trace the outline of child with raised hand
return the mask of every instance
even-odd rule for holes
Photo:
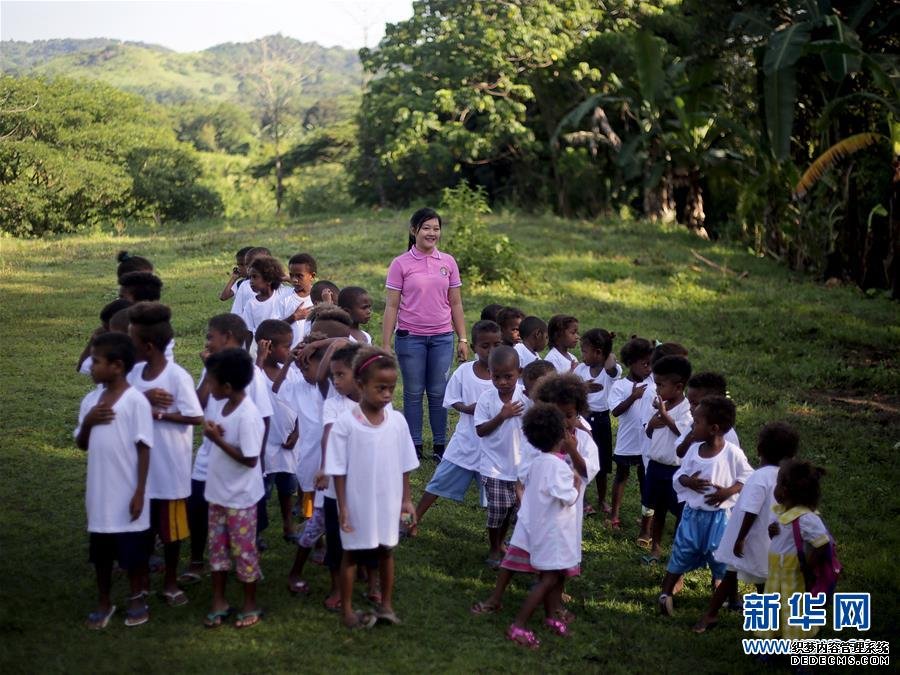
[[[145,397],[129,385],[126,379],[135,362],[134,345],[128,336],[118,333],[107,333],[96,337],[91,348],[92,366],[91,377],[99,386],[86,395],[81,404],[74,436],[78,447],[87,451],[86,509],[90,546],[90,561],[95,565],[98,591],[98,608],[88,615],[87,628],[105,629],[117,608],[111,603],[112,567],[115,560],[127,572],[131,591],[125,622],[130,627],[149,621],[149,610],[142,591],[152,544],[150,532],[150,509],[146,486],[153,437],[151,408]]]
[[[256,291],[253,290],[248,278],[246,283],[237,286],[234,292],[234,298],[230,312],[242,316],[244,306],[248,299],[254,295]],[[263,256],[271,256],[269,249],[265,247],[252,247],[244,254],[244,269],[249,273],[249,268],[255,258]]]
[[[247,268],[245,264],[245,257],[247,252],[253,248],[248,246],[238,250],[235,256],[235,264],[231,272],[228,280],[219,297],[220,301],[227,301],[235,296],[235,288],[239,288],[243,283],[247,281]]]
[[[212,441],[204,435],[196,452],[191,477],[191,493],[188,503],[188,517],[191,536],[191,560],[188,570],[177,579],[182,586],[199,583],[202,579],[208,530],[208,504],[204,495],[209,457],[214,448]],[[243,348],[247,332],[246,325],[238,315],[224,312],[209,319],[205,336],[205,346],[199,357],[205,363],[213,355],[227,349]],[[255,370],[246,392],[258,410],[264,426],[264,439],[260,447],[260,454],[264,453],[264,442],[273,412],[267,390],[267,379],[257,375]],[[210,397],[210,383],[204,366],[196,392],[206,417],[210,416],[210,411],[221,404]]]
[[[612,511],[606,501],[607,487],[607,478],[612,468],[612,432],[609,407],[609,393],[615,381],[622,377],[622,368],[617,363],[612,347],[615,334],[600,328],[595,328],[587,331],[581,338],[582,363],[578,364],[574,372],[586,383],[588,390],[588,419],[593,439],[599,448],[600,468],[596,481],[598,496],[598,506],[604,514]],[[589,504],[585,504],[585,515],[591,515],[596,512]]]
[[[501,329],[503,345],[514,346],[521,342],[520,333],[520,325],[526,316],[520,309],[511,306],[509,307],[503,307],[498,313],[497,322]]]
[[[526,488],[510,547],[511,552],[519,540],[527,542],[527,571],[538,573],[538,579],[507,631],[507,638],[518,644],[532,648],[539,648],[540,642],[526,624],[539,605],[544,604],[546,614],[545,625],[552,631],[563,636],[568,635],[568,624],[553,616],[560,605],[566,576],[578,575],[581,552],[577,526],[581,479],[566,461],[566,428],[563,414],[557,406],[537,402],[523,417],[522,429],[530,444],[540,451],[541,455],[532,462],[526,480]]]
[[[461,503],[473,482],[481,491],[481,477],[479,473],[481,455],[479,439],[475,431],[474,416],[476,405],[481,395],[493,389],[489,363],[489,357],[492,350],[501,344],[501,330],[499,325],[492,321],[478,321],[472,326],[471,335],[472,345],[476,354],[476,360],[463,363],[454,371],[447,384],[443,404],[445,408],[453,408],[459,412],[459,420],[445,451],[416,508],[416,519],[419,524],[428,510],[441,496]],[[409,534],[415,537],[416,529],[410,528]]]
[[[400,621],[393,608],[394,567],[393,548],[398,542],[401,516],[415,520],[415,511],[410,498],[409,473],[418,466],[415,449],[403,414],[387,408],[392,399],[398,376],[396,360],[385,351],[364,346],[358,351],[353,364],[354,379],[361,393],[359,404],[338,417],[330,431],[324,473],[333,477],[339,512],[343,555],[341,567],[341,604],[344,625],[349,628],[370,627],[379,619],[397,625]],[[357,564],[361,557],[373,551],[378,555],[381,593],[381,604],[376,607],[374,615],[353,611],[352,594]]]
[[[367,291],[361,287],[350,286],[341,289],[337,302],[338,306],[349,314],[352,320],[351,337],[358,343],[372,345],[371,335],[359,327],[368,323],[372,313],[372,301]]]
[[[610,389],[608,402],[613,416],[618,418],[618,429],[613,454],[613,461],[616,465],[613,487],[613,498],[609,524],[616,530],[621,529],[620,512],[625,486],[632,466],[637,469],[639,491],[643,492],[645,478],[642,451],[643,444],[642,437],[644,432],[640,420],[641,401],[646,397],[653,398],[655,385],[651,377],[650,360],[654,348],[648,340],[634,336],[622,347],[621,360],[629,370],[627,377],[615,381]],[[652,511],[642,506],[641,530],[638,539],[649,542]]]
[[[281,264],[274,258],[270,256],[257,256],[249,266],[249,282],[254,292],[246,301],[243,307],[241,315],[250,333],[254,334],[259,325],[266,319],[282,319],[281,298],[279,291],[282,285],[284,274]]]
[[[708,396],[727,396],[727,386],[725,378],[721,374],[713,372],[702,372],[693,375],[688,382],[686,394],[692,413],[703,399]],[[692,434],[688,431],[679,438],[676,450],[679,457],[683,457],[694,441]],[[741,448],[738,435],[734,429],[730,429],[725,435],[725,439]]]
[[[151,404],[153,416],[153,443],[146,491],[150,499],[151,529],[164,544],[165,572],[162,595],[167,604],[172,607],[186,605],[189,599],[176,583],[181,543],[190,536],[186,502],[191,493],[191,464],[193,433],[192,427],[203,423],[203,410],[195,391],[192,377],[180,366],[165,357],[165,347],[172,340],[171,311],[167,306],[154,302],[139,302],[129,309],[129,333],[134,343],[137,365],[128,375],[129,384],[145,396]],[[149,592],[149,578],[144,589]]]
[[[521,417],[529,400],[517,383],[521,373],[517,352],[511,347],[500,345],[491,350],[488,362],[493,388],[482,393],[477,402],[474,414],[475,433],[481,440],[481,457],[479,468],[486,494],[488,508],[487,527],[490,548],[486,563],[489,567],[496,569],[504,556],[503,542],[518,505],[516,490],[517,468],[522,455]]]
[[[513,346],[519,355],[521,367],[525,368],[533,361],[542,359],[540,354],[547,346],[548,340],[547,325],[540,317],[528,316],[523,319],[519,326],[519,333],[521,341]]]
[[[266,492],[260,507],[265,508],[273,485],[276,489],[281,513],[284,540],[291,543],[296,541],[297,536],[292,523],[292,499],[298,489],[296,476],[297,460],[295,449],[298,438],[298,416],[285,395],[273,391],[272,386],[285,364],[293,360],[290,351],[293,334],[290,325],[278,319],[267,319],[260,324],[256,331],[255,338],[258,345],[256,375],[266,383],[265,387],[273,411],[267,436],[263,463],[264,481]]]
[[[658,601],[659,610],[662,614],[670,616],[674,613],[672,596],[675,588],[685,573],[709,565],[714,589],[725,576],[726,566],[713,556],[723,537],[729,514],[738,494],[753,471],[742,450],[724,439],[725,432],[735,424],[735,406],[728,398],[713,396],[704,399],[693,413],[693,424],[696,441],[691,447],[672,479],[678,499],[684,503],[682,515],[679,522]]]
[[[658,563],[661,555],[661,542],[664,532],[667,513],[671,512],[676,517],[676,524],[681,515],[681,509],[673,484],[673,477],[682,461],[675,452],[679,437],[690,429],[693,421],[690,410],[690,405],[684,395],[684,389],[691,375],[691,363],[683,356],[666,356],[654,363],[652,369],[656,392],[652,405],[654,413],[646,425],[645,432],[648,442],[646,456],[648,460],[645,479],[643,504],[653,512],[651,549],[649,553],[641,558],[644,563]]]
[[[209,533],[208,544],[213,586],[212,606],[204,622],[209,629],[220,626],[232,611],[225,596],[225,589],[228,572],[233,568],[237,579],[243,584],[244,602],[235,624],[239,628],[249,627],[261,621],[262,613],[256,602],[256,583],[261,575],[256,541],[257,519],[257,504],[264,493],[262,474],[257,464],[264,441],[265,430],[260,413],[245,391],[255,376],[251,357],[243,349],[225,349],[209,357],[206,362],[206,375],[210,394],[217,404],[209,407],[203,435],[212,442],[204,496],[209,504]]]
[[[820,560],[828,560],[832,550],[832,538],[817,511],[821,498],[821,479],[825,474],[825,470],[807,461],[792,458],[784,460],[779,467],[774,493],[776,504],[772,508],[774,515],[768,527],[771,539],[768,554],[768,574],[765,585],[764,593],[778,593],[781,601],[779,630],[767,632],[767,636],[788,639],[811,639],[818,633],[819,627],[814,625],[810,630],[803,630],[803,626],[792,626],[787,622],[791,615],[789,599],[793,594],[807,591],[804,569],[816,569]],[[801,548],[805,563],[801,561]]]
[[[103,307],[100,312],[99,317],[101,325],[93,332],[81,354],[76,365],[76,370],[79,374],[90,375],[91,361],[90,354],[93,340],[100,335],[110,331],[110,320],[116,313],[131,306],[132,303],[122,298],[117,298]]]
[[[307,333],[306,326],[306,321],[309,312],[313,305],[311,291],[317,275],[317,262],[312,255],[305,253],[297,253],[288,260],[288,272],[293,291],[284,295],[282,301],[282,319],[291,325],[293,334],[292,347],[300,343]]]
[[[693,628],[694,632],[701,633],[716,625],[719,611],[728,598],[736,596],[738,589],[738,580],[756,585],[758,592],[762,593],[768,574],[768,556],[770,544],[768,525],[775,501],[774,492],[780,465],[783,461],[795,457],[799,446],[799,436],[791,426],[783,422],[775,422],[765,425],[759,433],[757,449],[761,465],[746,481],[730,517],[720,544],[714,553],[715,560],[728,566],[725,577],[713,593],[708,609]]]
[[[578,359],[569,351],[578,345],[580,339],[579,334],[579,323],[577,317],[566,315],[554,315],[548,323],[548,338],[551,349],[544,358],[553,364],[557,371],[562,374],[572,372],[577,367]]]

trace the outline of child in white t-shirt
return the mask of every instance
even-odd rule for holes
[[[165,347],[173,337],[170,308],[155,302],[141,302],[132,306],[129,311],[131,337],[135,345],[138,364],[129,374],[129,383],[138,391],[144,394],[152,406],[154,438],[147,487],[151,511],[151,529],[164,545],[165,571],[162,598],[172,607],[187,605],[188,597],[177,585],[177,572],[182,540],[189,538],[187,500],[191,492],[190,485],[193,426],[203,424],[203,411],[195,391],[192,377],[179,365],[166,359]],[[149,592],[149,577],[144,590]]]
[[[90,559],[96,570],[98,593],[98,608],[88,616],[87,626],[92,629],[104,629],[117,608],[111,602],[112,567],[115,560],[127,571],[131,590],[125,623],[131,627],[149,621],[149,611],[142,592],[151,547],[149,499],[146,492],[150,448],[153,442],[151,407],[142,395],[129,385],[126,379],[135,362],[134,346],[128,336],[120,333],[106,333],[95,338],[92,345],[92,378],[99,386],[86,395],[81,404],[77,427],[74,433],[77,446],[88,453],[86,493],[87,526],[90,542]]]
[[[235,258],[235,264],[233,267],[228,280],[219,297],[220,301],[226,301],[233,298],[239,288],[247,282],[247,277],[246,254],[255,247],[250,246],[240,248],[236,253]]]
[[[418,466],[415,449],[403,414],[387,408],[392,399],[398,376],[396,361],[388,352],[370,347],[362,347],[354,359],[353,374],[361,395],[359,404],[338,417],[330,431],[324,472],[333,478],[338,505],[343,553],[341,568],[341,605],[344,626],[350,627],[371,626],[379,619],[395,625],[400,622],[393,608],[394,567],[393,550],[399,540],[400,517],[415,518],[415,510],[410,498],[409,473]],[[376,607],[374,615],[353,611],[352,594],[358,561],[374,552],[378,555],[382,602]]]
[[[505,345],[499,345],[493,349],[489,357],[489,367],[494,388],[483,393],[478,399],[474,413],[475,432],[481,440],[481,457],[479,468],[488,504],[487,528],[490,548],[486,562],[488,566],[496,569],[504,556],[503,542],[518,505],[516,490],[517,468],[522,456],[521,416],[527,406],[527,398],[517,383],[521,373],[517,354],[513,348]]]
[[[564,374],[574,371],[578,363],[578,359],[569,352],[579,344],[579,323],[577,318],[567,315],[554,315],[548,323],[548,335],[550,350],[544,359],[552,363],[559,373]]]
[[[245,302],[256,293],[249,282],[249,278],[245,278],[244,282],[235,287],[234,298],[230,312],[242,317]],[[244,267],[245,273],[249,273],[249,268],[251,264],[257,257],[264,256],[270,256],[271,253],[267,247],[252,247],[244,254]]]
[[[241,313],[250,335],[251,341],[256,330],[263,321],[269,319],[281,319],[283,314],[282,305],[283,295],[280,291],[284,275],[283,267],[276,259],[270,256],[260,256],[255,258],[249,267],[250,283],[255,293],[246,300]]]
[[[349,314],[352,322],[350,337],[357,342],[364,345],[372,345],[372,336],[360,327],[367,324],[371,318],[372,310],[372,301],[367,291],[363,288],[356,286],[351,286],[341,289],[337,302],[338,306]]]
[[[317,276],[317,262],[312,255],[305,253],[298,253],[291,257],[288,263],[288,269],[293,291],[284,295],[282,301],[282,317],[284,321],[291,325],[293,335],[292,346],[298,345],[306,335],[306,320],[313,305],[311,290]]]
[[[599,327],[587,331],[581,338],[581,347],[583,362],[577,365],[574,372],[588,385],[588,420],[594,442],[598,445],[600,468],[596,481],[598,496],[598,508],[604,513],[608,513],[612,510],[606,501],[607,487],[607,477],[611,473],[613,444],[609,405],[609,394],[613,385],[622,375],[622,368],[617,363],[612,347],[615,335]],[[596,512],[589,504],[585,504],[585,515],[591,515]]]
[[[242,349],[227,349],[210,356],[206,363],[208,384],[211,397],[222,404],[211,409],[204,425],[204,434],[214,446],[210,453],[204,497],[209,504],[209,535],[208,544],[213,586],[213,598],[210,612],[206,615],[205,626],[212,628],[220,626],[229,615],[230,607],[224,594],[228,572],[233,568],[244,589],[244,602],[235,624],[239,628],[249,627],[261,621],[262,613],[256,602],[256,583],[261,576],[256,539],[257,505],[264,493],[262,474],[258,465],[264,437],[264,426],[257,408],[245,391],[254,377],[254,367],[250,356]]]
[[[693,628],[694,632],[701,633],[716,625],[719,610],[727,599],[737,596],[738,580],[756,585],[758,592],[762,593],[768,574],[768,556],[770,544],[768,525],[775,501],[774,492],[781,462],[796,455],[799,445],[799,436],[791,426],[783,422],[776,422],[765,425],[759,434],[757,448],[761,466],[747,479],[741,491],[721,541],[714,554],[716,560],[728,566],[724,579],[714,591],[707,611]]]
[[[472,346],[476,355],[476,360],[460,364],[447,383],[443,404],[445,408],[452,408],[459,412],[459,420],[444,453],[417,506],[416,519],[419,524],[428,510],[441,496],[461,503],[473,482],[481,491],[481,476],[479,472],[481,459],[481,449],[479,439],[475,431],[474,415],[479,396],[494,389],[488,364],[489,355],[493,349],[501,344],[501,333],[499,325],[492,321],[477,321],[471,329]],[[412,527],[409,531],[410,536],[416,536],[417,529]]]
[[[497,323],[501,329],[502,343],[508,346],[514,347],[521,342],[520,326],[526,315],[518,307],[508,306],[500,309],[497,314]]]
[[[524,415],[522,426],[529,443],[541,452],[529,468],[523,499],[510,547],[510,554],[522,541],[527,546],[521,562],[522,570],[538,574],[538,579],[506,633],[509,640],[536,649],[541,643],[526,625],[534,612],[542,603],[548,610],[544,626],[562,636],[569,635],[568,624],[555,616],[552,608],[560,606],[566,577],[579,574],[581,548],[577,530],[578,513],[577,504],[580,498],[581,478],[566,461],[565,440],[567,436],[564,418],[558,407],[547,403],[537,403]]]
[[[725,576],[726,565],[716,560],[713,555],[723,537],[730,511],[742,487],[753,471],[741,449],[724,440],[724,433],[734,425],[735,406],[728,398],[711,396],[704,399],[695,411],[693,417],[694,434],[697,441],[689,450],[673,479],[678,500],[684,502],[683,512],[676,533],[658,601],[660,612],[666,615],[673,615],[672,595],[675,587],[685,573],[709,565],[712,575],[713,586],[718,585]]]
[[[688,382],[686,397],[690,403],[691,411],[695,410],[703,398],[710,395],[727,396],[727,386],[725,378],[721,374],[712,372],[702,372],[693,375]],[[679,457],[683,457],[691,445],[695,442],[689,430],[679,438],[676,450]],[[735,429],[730,429],[725,436],[725,440],[737,446],[742,447]]]
[[[618,427],[613,455],[613,461],[616,466],[613,487],[613,497],[609,525],[616,530],[621,528],[620,512],[625,486],[632,466],[637,469],[639,491],[643,492],[645,476],[642,452],[644,430],[641,424],[641,410],[643,399],[653,400],[655,384],[650,376],[650,358],[654,348],[648,340],[634,336],[622,347],[621,360],[629,370],[627,377],[615,381],[610,390],[608,404],[614,417],[618,417]],[[638,539],[649,542],[652,513],[642,506],[641,528]]]
[[[526,316],[518,327],[521,341],[513,345],[519,355],[520,365],[523,369],[533,361],[542,359],[540,354],[547,346],[548,341],[547,334],[547,325],[540,317]]]

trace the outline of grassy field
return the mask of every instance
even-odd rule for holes
[[[638,507],[634,482],[629,485],[623,532],[612,534],[596,516],[585,524],[583,576],[568,586],[578,618],[570,641],[546,635],[540,652],[529,653],[504,640],[503,634],[526,590],[525,579],[513,584],[500,616],[472,617],[467,608],[491,589],[495,575],[482,564],[486,549],[481,510],[440,501],[429,514],[418,538],[399,547],[397,607],[405,625],[350,635],[320,605],[328,584],[323,568],[309,567],[310,598],[290,598],[284,586],[293,551],[270,529],[260,596],[267,620],[246,633],[227,628],[212,633],[201,626],[211,592],[208,581],[189,590],[190,605],[172,610],[153,598],[151,624],[131,631],[123,626],[121,612],[106,632],[90,633],[81,625],[96,596],[87,554],[83,497],[86,458],[71,442],[79,401],[91,385],[73,366],[103,304],[115,296],[115,253],[123,248],[152,258],[165,282],[164,301],[173,306],[177,360],[196,376],[206,318],[229,307],[216,299],[239,246],[263,243],[283,258],[303,249],[318,257],[321,278],[363,285],[379,300],[387,264],[406,244],[402,214],[384,213],[286,223],[253,222],[187,225],[169,230],[128,229],[122,236],[98,234],[33,241],[2,240],[2,331],[2,462],[0,530],[0,668],[5,672],[42,671],[247,672],[251,671],[482,672],[518,671],[723,672],[751,670],[754,664],[740,653],[741,617],[726,613],[718,630],[699,637],[688,630],[707,602],[707,573],[690,574],[671,620],[657,616],[654,604],[663,570],[639,565],[640,550],[634,545]],[[544,317],[563,310],[580,316],[582,331],[592,326],[686,344],[695,369],[717,369],[728,375],[730,393],[738,405],[738,429],[753,464],[755,436],[763,422],[786,418],[801,431],[803,456],[828,467],[821,513],[836,537],[847,570],[841,589],[873,592],[872,629],[866,636],[844,630],[839,638],[897,636],[900,613],[896,557],[900,550],[898,481],[895,463],[900,437],[897,304],[844,287],[829,289],[734,247],[701,242],[680,229],[637,223],[591,223],[512,215],[492,217],[492,225],[518,242],[526,270],[518,283],[463,289],[469,324],[488,302],[510,303]],[[746,279],[714,270],[691,256],[691,247],[728,269],[748,273]],[[433,468],[429,461],[417,472],[414,497],[418,497]],[[119,599],[126,593],[124,578],[114,588]],[[380,335],[376,318],[368,331]]]

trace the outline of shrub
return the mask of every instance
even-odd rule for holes
[[[286,183],[288,191],[286,205],[289,215],[296,216],[313,213],[332,213],[352,210],[355,205],[350,193],[349,177],[344,167],[336,163],[322,163],[298,169]]]

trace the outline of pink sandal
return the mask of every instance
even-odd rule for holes
[[[540,641],[531,630],[519,627],[512,623],[507,630],[506,635],[508,639],[519,645],[527,647],[530,649],[538,649],[540,645]]]
[[[562,637],[570,637],[570,632],[568,626],[564,621],[556,618],[547,618],[543,624],[552,632]]]

